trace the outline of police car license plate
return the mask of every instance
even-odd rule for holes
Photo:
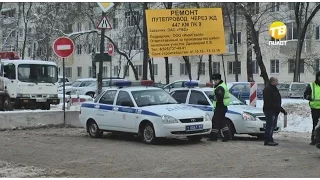
[[[37,97],[36,102],[46,102],[48,100],[44,98],[38,98]]]
[[[197,125],[194,125],[186,126],[186,131],[191,131],[202,130],[203,129],[203,125],[201,124]]]

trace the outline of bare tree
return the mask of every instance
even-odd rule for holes
[[[170,82],[169,67],[169,63],[168,59],[169,59],[168,57],[164,57],[165,61],[165,68],[166,84],[169,84]],[[168,9],[172,9],[172,4],[174,3],[170,2],[166,2],[168,3],[164,3],[165,8]]]
[[[312,11],[309,2],[298,2],[296,3],[295,4],[295,20],[297,27],[297,33],[298,39],[296,52],[295,63],[294,74],[293,81],[296,82],[300,81],[300,72],[301,56],[303,44],[305,40],[306,32],[309,25],[316,14],[319,10],[320,9],[320,5],[315,6],[315,7]],[[311,11],[309,18],[308,15],[310,12]]]
[[[29,34],[28,31],[28,27],[30,19],[30,15],[32,11],[32,7],[33,3],[29,2],[28,4],[24,2],[22,2],[22,14],[24,26],[24,37],[22,51],[22,58],[23,60],[25,56],[25,52],[27,40]]]

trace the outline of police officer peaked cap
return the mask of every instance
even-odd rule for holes
[[[212,77],[213,80],[221,80],[221,74],[215,73],[217,74],[213,74]]]

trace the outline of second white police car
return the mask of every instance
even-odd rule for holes
[[[202,139],[202,135],[207,135],[211,132],[212,126],[210,115],[206,112],[186,105],[180,104],[165,91],[159,88],[151,87],[149,86],[154,82],[146,80],[141,82],[141,86],[132,87],[130,81],[123,80],[112,83],[115,87],[110,87],[97,96],[94,102],[88,102],[82,103],[79,116],[80,121],[91,137],[101,137],[104,131],[109,132],[124,132],[137,134],[146,144],[155,144],[158,137],[186,137],[192,141],[199,141]]]
[[[239,99],[234,96],[230,93],[230,97],[231,103],[228,107],[228,110],[226,114],[226,119],[228,123],[229,130],[232,137],[236,134],[248,134],[254,136],[256,136],[261,139],[264,137],[264,132],[266,124],[266,119],[262,109],[250,106],[244,103]],[[213,104],[212,104],[214,97],[212,85],[211,83],[206,83],[207,87],[200,88],[198,82],[194,81],[187,81],[184,88],[176,88],[171,90],[170,93],[179,103],[183,103],[193,107],[195,107],[209,113],[211,119],[213,116]],[[273,130],[277,133],[280,129],[279,123],[277,123],[277,127]]]

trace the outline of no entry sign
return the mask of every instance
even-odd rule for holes
[[[66,37],[59,37],[54,41],[53,48],[56,55],[62,58],[66,58],[70,56],[74,51],[74,44],[72,40],[70,38]]]
[[[113,55],[114,51],[114,45],[111,43],[109,43],[108,46],[108,53],[111,57]]]

